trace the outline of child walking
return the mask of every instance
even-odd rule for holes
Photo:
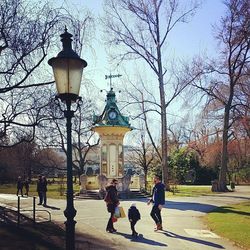
[[[136,204],[134,203],[132,203],[128,211],[128,216],[130,223],[132,232],[132,236],[137,236],[138,234],[135,230],[135,226],[138,220],[140,220],[141,217],[140,216],[139,210],[136,208]]]

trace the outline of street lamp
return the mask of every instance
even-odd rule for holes
[[[64,214],[67,219],[65,223],[66,227],[66,249],[75,249],[75,223],[74,218],[76,214],[73,201],[72,160],[72,149],[71,126],[71,120],[74,115],[74,111],[71,108],[71,103],[80,101],[79,93],[82,75],[83,68],[87,67],[87,62],[79,57],[72,49],[72,44],[71,46],[72,38],[71,40],[72,35],[68,32],[65,26],[65,32],[60,35],[63,46],[63,50],[55,57],[51,58],[48,62],[49,65],[52,66],[58,93],[57,98],[59,98],[62,102],[66,104],[66,108],[64,111],[64,115],[66,119],[67,137],[67,205]]]

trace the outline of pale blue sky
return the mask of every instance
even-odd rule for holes
[[[225,8],[221,0],[199,0],[202,1],[202,6],[198,9],[196,14],[189,23],[179,25],[175,27],[171,34],[169,42],[170,53],[170,57],[177,57],[191,58],[193,55],[206,52],[211,55],[214,51],[216,44],[212,32],[212,25],[218,22]],[[85,54],[81,56],[88,62],[88,66],[86,69],[87,77],[93,79],[96,85],[101,88],[108,87],[103,76],[113,70],[114,66],[108,62],[108,56],[106,53],[103,42],[100,37],[101,35],[101,28],[98,23],[97,18],[103,15],[103,0],[65,0],[64,3],[72,8],[76,8],[79,10],[83,8],[90,9],[96,20],[96,29],[95,40],[93,40],[93,46],[95,50],[95,55],[91,51],[86,49]],[[57,0],[57,4],[62,4],[62,0]],[[182,0],[185,4],[185,0]]]
[[[179,24],[174,29],[170,36],[169,45],[169,57],[182,58],[186,60],[191,59],[194,55],[201,54],[215,55],[216,42],[213,36],[213,30],[212,26],[217,23],[218,24],[221,17],[224,13],[225,7],[221,0],[203,0],[200,8],[198,9],[196,14],[189,23]],[[104,80],[104,76],[111,71],[116,74],[119,73],[123,74],[121,67],[114,70],[115,64],[111,65],[108,61],[108,56],[105,51],[105,49],[101,40],[97,41],[93,41],[96,55],[96,57],[88,53],[82,56],[88,61],[88,66],[86,70],[87,77],[93,80],[98,89],[96,90],[97,94],[97,101],[101,106],[104,105],[105,95],[104,93],[99,95],[97,90],[103,88],[108,89],[107,81]],[[103,0],[91,0],[85,1],[75,0],[71,0],[73,4],[77,4],[80,1],[82,5],[90,9],[96,18],[97,17],[103,15]],[[168,112],[182,116],[186,115],[182,111],[181,103],[177,101],[168,110]],[[101,30],[97,23],[96,30],[96,38],[100,40]],[[189,111],[190,117],[196,117],[196,110]],[[170,123],[177,121],[178,117],[176,119],[172,116],[170,116]],[[150,69],[148,74],[147,77],[150,77]],[[119,96],[118,94],[118,106],[119,104]],[[131,63],[134,68],[134,62]],[[129,67],[127,63],[125,67]],[[119,83],[119,80],[115,80]],[[160,117],[156,118],[156,120]]]
[[[169,58],[178,58],[182,57],[186,60],[191,59],[194,55],[201,54],[215,55],[216,42],[213,36],[213,29],[211,25],[218,24],[221,17],[224,13],[225,7],[222,0],[203,0],[200,8],[198,9],[196,14],[189,23],[179,24],[174,28],[168,41],[169,47]],[[110,73],[111,70],[115,74],[119,73],[123,74],[121,68],[114,69],[115,65],[108,62],[108,56],[105,50],[103,41],[101,39],[102,33],[102,27],[100,27],[97,19],[104,14],[103,9],[103,0],[66,0],[70,6],[74,6],[78,9],[85,8],[90,10],[96,20],[96,31],[94,40],[91,42],[95,53],[86,47],[82,56],[88,63],[88,67],[84,70],[86,77],[92,81],[96,87],[96,89],[91,88],[91,92],[95,95],[95,102],[99,104],[100,110],[95,113],[101,112],[102,106],[106,104],[104,102],[106,93],[100,94],[99,90],[104,88],[109,89],[107,82],[104,78],[105,75]],[[182,116],[182,113],[180,109],[180,103],[176,102],[169,110]],[[130,63],[134,66],[134,62]],[[148,75],[150,75],[150,71],[148,71]],[[118,97],[118,103],[119,101],[119,94]]]
[[[170,56],[190,58],[196,54],[202,53],[213,54],[216,47],[216,43],[214,39],[212,25],[219,22],[220,17],[223,15],[224,5],[221,0],[203,0],[203,4],[198,10],[196,14],[188,24],[179,24],[173,31],[171,35],[171,40],[169,40]],[[88,53],[82,56],[88,61],[88,67],[86,69],[88,77],[92,77],[97,86],[101,88],[106,88],[107,84],[104,80],[104,75],[109,73],[110,69],[112,71],[114,66],[108,63],[108,56],[105,51],[102,41],[97,42],[93,41],[96,54],[96,57]],[[88,0],[84,1],[76,0],[71,0],[70,2],[75,5],[80,4],[82,6],[87,8],[97,17],[103,14],[103,0]],[[101,29],[97,23],[96,30],[97,39],[99,38]]]

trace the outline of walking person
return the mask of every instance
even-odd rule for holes
[[[43,199],[43,206],[45,206],[46,208],[47,204],[47,194],[46,196],[47,190],[47,180],[45,176],[42,176],[41,186],[41,190]]]
[[[137,237],[138,235],[138,234],[135,230],[135,226],[138,220],[142,219],[141,218],[139,210],[136,208],[136,204],[134,203],[132,203],[128,211],[128,217],[129,219],[132,232],[132,236],[133,236]]]
[[[17,185],[17,197],[19,195],[19,191],[20,191],[22,198],[23,196],[23,184],[21,176],[18,176]]]
[[[27,178],[24,183],[25,193],[26,196],[28,196],[29,190],[29,181]]]
[[[39,202],[38,205],[42,205],[43,201],[43,197],[42,186],[42,176],[40,175],[38,176],[37,185],[37,190],[39,198]]]
[[[113,217],[115,212],[115,208],[119,205],[118,193],[116,187],[118,183],[119,182],[115,179],[113,179],[110,184],[110,185],[106,187],[106,195],[104,199],[104,200],[106,203],[108,212],[110,213],[110,217],[107,224],[106,229],[107,232],[113,233],[117,231],[114,227],[113,224]]]
[[[161,211],[163,206],[165,203],[165,186],[161,181],[160,177],[156,175],[154,178],[154,186],[152,194],[152,198],[147,202],[148,206],[151,202],[153,204],[152,209],[150,214],[156,225],[155,231],[159,230],[163,230],[162,223]]]

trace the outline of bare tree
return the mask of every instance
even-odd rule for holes
[[[36,150],[36,144],[33,142],[23,142],[19,144],[9,148],[1,148],[0,153],[0,160],[1,164],[0,165],[0,172],[3,171],[2,173],[5,177],[5,181],[11,181],[16,180],[17,176],[22,176],[23,178],[27,178],[31,179],[32,168],[32,164],[34,159],[34,155]]]
[[[128,161],[141,167],[144,173],[144,177],[145,189],[146,191],[148,187],[148,183],[147,179],[149,170],[152,165],[153,161],[156,157],[155,151],[153,146],[151,145],[153,144],[148,143],[146,137],[147,133],[144,127],[144,123],[141,123],[140,136],[140,137],[136,146],[131,146],[131,152],[128,157]]]
[[[169,105],[187,85],[188,81],[182,82],[180,78],[174,88],[168,88],[167,71],[167,63],[165,51],[169,35],[178,23],[185,22],[193,15],[198,5],[189,3],[189,9],[179,5],[181,1],[175,0],[166,1],[160,0],[105,0],[106,16],[104,21],[107,27],[108,43],[114,46],[118,46],[121,48],[115,58],[121,61],[125,59],[140,59],[147,64],[155,75],[157,84],[159,89],[159,99],[158,104],[161,121],[161,151],[163,180],[167,185],[167,114],[166,110]]]
[[[88,161],[87,156],[89,151],[94,147],[98,145],[99,141],[94,137],[94,133],[91,129],[92,125],[92,113],[94,104],[87,99],[83,98],[82,102],[79,106],[77,112],[76,111],[72,123],[72,147],[73,159],[72,163],[73,167],[77,172],[79,176],[86,172],[85,166]],[[43,147],[48,147],[61,148],[65,154],[67,154],[66,141],[65,121],[63,113],[59,109],[58,103],[51,101],[50,109],[48,109],[48,115],[51,119],[42,123],[40,127],[39,134],[37,134],[37,140],[39,140],[39,144],[43,145]]]
[[[2,0],[0,3],[0,56],[1,60],[0,71],[0,133],[1,147],[11,146],[24,141],[32,141],[35,135],[35,129],[41,122],[47,119],[44,111],[47,107],[51,95],[50,90],[54,88],[49,86],[54,82],[46,71],[47,63],[47,56],[50,50],[56,47],[60,42],[58,38],[58,31],[63,29],[65,23],[77,33],[77,38],[74,46],[81,51],[83,38],[86,34],[86,27],[92,19],[90,18],[89,13],[82,15],[82,20],[76,20],[69,12],[62,8],[54,8],[49,2],[36,2],[21,0]]]
[[[61,155],[59,151],[55,148],[41,148],[37,147],[36,151],[35,151],[32,163],[32,167],[33,173],[37,174],[41,174],[41,173],[45,174],[49,176],[53,176],[57,173],[61,173],[66,170],[66,157],[63,156],[65,155]]]
[[[227,179],[226,181],[228,158],[228,143],[233,134],[233,124],[238,120],[245,117],[249,117],[249,63],[250,55],[249,51],[250,47],[250,32],[249,28],[250,24],[250,2],[247,0],[226,0],[225,3],[227,10],[225,15],[221,20],[220,25],[217,29],[216,39],[218,40],[219,44],[218,59],[209,62],[203,63],[203,68],[206,73],[202,79],[194,85],[208,95],[208,101],[205,109],[212,112],[222,118],[222,143],[221,166],[219,176],[219,182],[217,191],[227,191]],[[201,60],[197,66],[199,71],[201,67]],[[242,113],[244,109],[245,114]]]
[[[36,94],[38,86],[51,84],[53,81],[46,81],[40,82],[34,76],[38,71],[46,57],[50,43],[51,43],[55,28],[60,19],[60,15],[58,10],[53,10],[46,4],[40,4],[32,5],[20,0],[3,0],[0,4],[0,56],[1,60],[0,71],[0,87],[1,117],[0,121],[1,127],[1,139],[8,138],[4,140],[7,144],[0,143],[2,147],[25,141],[31,141],[34,137],[35,126],[40,122],[40,111],[45,106],[44,102],[40,96]]]

